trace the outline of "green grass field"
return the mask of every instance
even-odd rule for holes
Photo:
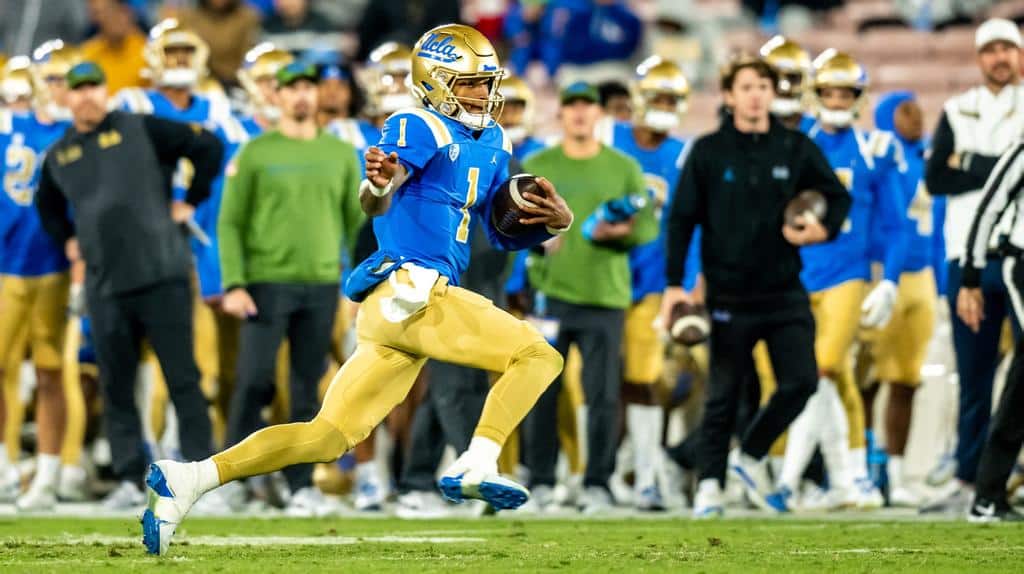
[[[185,523],[170,556],[158,559],[143,554],[137,521],[130,519],[24,518],[0,518],[0,572],[141,572],[144,568],[159,572],[254,572],[275,573],[350,572],[421,574],[429,572],[473,571],[481,573],[550,571],[599,573],[610,572],[810,572],[834,571],[873,572],[1017,572],[1024,570],[1024,528],[1012,525],[977,526],[960,522],[753,520],[698,522],[683,519],[557,520],[486,520],[400,521],[393,519],[193,519]]]

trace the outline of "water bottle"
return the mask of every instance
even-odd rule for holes
[[[595,229],[600,222],[619,223],[627,221],[647,205],[648,200],[646,196],[639,194],[632,194],[608,201],[601,205],[583,224],[582,233],[586,239],[593,241],[593,234]]]

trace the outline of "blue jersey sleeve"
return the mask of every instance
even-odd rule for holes
[[[882,156],[876,158],[875,162],[876,174],[874,183],[875,207],[874,215],[880,223],[880,231],[887,239],[883,258],[885,279],[897,283],[903,270],[909,243],[908,227],[914,224],[907,215],[908,206],[905,197],[898,156],[897,143],[893,142]]]
[[[429,119],[425,119],[422,115],[431,113],[426,111],[407,112],[397,112],[387,119],[383,128],[378,146],[386,155],[396,151],[401,163],[412,173],[422,170],[437,152],[442,142],[438,140],[446,136],[435,132],[436,128],[428,124]]]

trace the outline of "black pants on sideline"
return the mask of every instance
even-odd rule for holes
[[[982,451],[978,467],[976,488],[978,496],[990,500],[1005,500],[1007,483],[1024,441],[1024,385],[1021,380],[1024,376],[1024,337],[1016,341],[1014,354],[998,404],[997,409],[991,420],[989,434]],[[1024,263],[1019,256],[1005,259],[1003,266],[1004,282],[1007,288],[1018,323],[1024,324]]]
[[[194,359],[192,316],[192,295],[187,278],[163,282],[123,294],[105,296],[87,290],[88,304],[103,394],[106,429],[113,454],[113,471],[117,479],[141,483],[146,467],[141,421],[135,401],[135,389],[142,339],[147,339],[157,355],[179,422],[180,443],[183,456],[188,460],[201,460],[211,454],[211,425],[206,402],[199,385],[200,375]]]
[[[240,331],[235,393],[232,398],[228,426],[228,444],[236,444],[263,426],[261,410],[272,401],[275,393],[274,379],[278,350],[285,337],[289,341],[290,373],[290,422],[308,422],[315,416],[319,406],[317,393],[319,381],[326,369],[332,330],[339,298],[338,284],[254,284],[247,288],[258,310],[258,315],[243,322]],[[292,492],[312,485],[312,464],[302,464],[283,469]]]
[[[427,365],[427,390],[423,400],[418,406],[413,418],[410,443],[406,461],[399,482],[399,491],[403,493],[411,491],[432,491],[436,489],[435,476],[446,446],[451,445],[459,455],[468,448],[481,413],[490,386],[487,372],[452,364],[430,361]]]
[[[710,372],[704,417],[700,430],[700,479],[715,478],[724,484],[730,440],[748,377],[752,350],[757,341],[763,339],[766,343],[779,386],[765,407],[759,410],[743,433],[741,447],[744,453],[759,459],[767,455],[772,444],[800,413],[808,399],[816,391],[818,376],[814,348],[815,326],[808,302],[795,302],[773,309],[761,311],[712,309],[712,326],[710,338]]]
[[[621,349],[625,314],[624,310],[577,305],[549,298],[548,311],[561,322],[556,348],[566,358],[571,344],[578,344],[582,358],[582,383],[587,410],[587,464],[584,479],[584,486],[598,486],[606,488],[609,479],[614,470],[618,444],[621,373]],[[531,473],[531,484],[552,486],[555,482],[555,470],[559,449],[557,434],[557,398],[562,389],[561,375],[542,395],[523,423],[525,448],[524,459]]]

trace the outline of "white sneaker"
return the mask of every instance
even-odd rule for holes
[[[634,498],[634,489],[627,483],[622,475],[616,472],[611,475],[608,482],[609,489],[615,500],[620,503],[627,506],[633,505],[636,502]]]
[[[863,476],[855,481],[854,490],[854,502],[857,509],[864,510],[869,510],[878,509],[884,506],[884,498],[882,494],[871,479]]]
[[[233,514],[236,510],[233,507],[229,499],[229,490],[225,491],[225,485],[206,493],[195,501],[190,512],[194,515],[199,516],[225,516]]]
[[[583,488],[583,476],[580,474],[570,474],[563,483],[556,485],[552,494],[552,503],[556,506],[574,507],[578,505]],[[534,498],[537,493],[533,493]]]
[[[285,509],[285,515],[292,517],[321,517],[330,515],[336,510],[335,506],[329,501],[318,488],[311,486],[301,488],[292,495]]]
[[[553,488],[547,485],[537,485],[531,489],[530,499],[520,507],[517,511],[526,514],[535,514],[552,511],[561,506],[556,498],[557,487]],[[577,501],[582,497],[576,497]],[[571,505],[576,507],[576,504]]]
[[[634,498],[634,506],[636,510],[644,512],[658,512],[666,510],[666,506],[663,500],[657,485],[651,485],[635,493]]]
[[[41,486],[33,483],[31,487],[21,496],[16,500],[16,508],[18,512],[26,513],[41,512],[50,512],[55,510],[57,501],[56,493],[53,487],[49,486]]]
[[[700,519],[720,517],[724,515],[724,505],[722,491],[720,484],[716,479],[703,479],[698,485],[697,491],[695,495],[693,509],[693,517]]]
[[[907,487],[898,487],[890,490],[889,502],[891,507],[910,508],[917,508],[921,503],[921,497]]]
[[[382,510],[384,503],[384,490],[379,477],[375,475],[371,477],[365,475],[357,482],[354,502],[354,506],[357,511],[364,512],[373,512]]]
[[[593,515],[606,513],[611,510],[614,505],[611,493],[607,489],[596,486],[585,487],[581,501],[580,509],[583,514],[588,515]]]
[[[146,499],[143,493],[135,483],[130,481],[124,481],[102,501],[102,505],[105,510],[114,511],[134,510],[145,503]]]
[[[61,469],[59,481],[57,488],[57,495],[60,500],[76,502],[88,500],[89,496],[88,487],[88,476],[86,471],[83,467],[75,465],[74,466],[64,465]]]
[[[0,470],[0,503],[7,503],[15,501],[21,492],[20,475],[16,467],[11,464]]]
[[[770,490],[771,483],[768,476],[767,466],[765,462],[756,460],[745,454],[739,449],[734,449],[729,457],[729,470],[732,476],[736,478],[743,487],[748,501],[755,506],[763,510],[774,512],[771,506],[766,502],[765,497]]]
[[[430,519],[443,518],[451,515],[448,506],[436,492],[430,491],[411,491],[399,496],[397,501],[396,514],[401,519]]]
[[[199,485],[198,463],[184,463],[165,460],[150,464],[149,471],[146,479],[147,507],[143,514],[142,522],[143,530],[143,542],[148,553],[162,555],[166,553],[176,528],[202,494]],[[123,483],[119,489],[136,488],[130,483]]]

